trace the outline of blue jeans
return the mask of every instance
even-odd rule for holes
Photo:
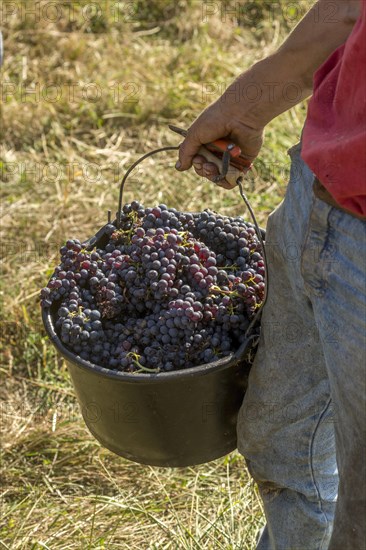
[[[301,147],[299,143],[289,151],[292,160],[290,181],[285,199],[269,217],[266,238],[269,272],[268,300],[263,311],[260,344],[249,378],[249,385],[238,418],[238,449],[245,458],[262,497],[267,523],[258,542],[258,550],[362,550],[366,549],[364,513],[366,509],[365,486],[365,340],[366,330],[365,277],[366,223],[316,198],[312,192],[313,174],[300,157]]]

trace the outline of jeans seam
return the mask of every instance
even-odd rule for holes
[[[327,528],[329,524],[329,521],[326,514],[323,509],[322,505],[322,501],[318,485],[316,481],[315,476],[313,465],[313,450],[315,437],[321,422],[329,408],[331,403],[331,398],[330,396],[324,408],[319,417],[312,435],[310,443],[310,447],[309,451],[310,457],[310,468],[311,476],[318,498],[318,505],[321,512],[326,522],[326,528],[321,543],[320,550],[323,546],[324,541],[327,536]]]
[[[305,250],[310,238],[311,230],[311,220],[313,211],[317,200],[322,201],[313,194],[312,203],[310,211],[309,222],[305,236],[303,246],[301,251],[300,270],[302,276],[305,289],[309,298],[313,294],[320,298],[323,294],[319,295],[319,292],[306,281],[304,263]],[[319,280],[324,292],[326,287],[326,283],[329,270],[324,259],[324,254],[327,250],[331,237],[331,229],[329,219],[331,212],[335,209],[332,206],[327,215],[327,228],[326,233],[321,250],[320,250],[318,259],[319,269]]]
[[[307,286],[305,281],[304,272],[304,254],[311,230],[311,218],[312,212],[314,208],[315,202],[315,195],[313,195],[312,199],[312,203],[310,208],[308,220],[308,225],[304,236],[303,243],[301,251],[300,264],[300,271],[304,284],[304,290]]]

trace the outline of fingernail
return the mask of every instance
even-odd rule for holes
[[[202,163],[198,162],[194,162],[193,165],[197,170],[201,170],[202,168]]]
[[[175,168],[178,170],[180,170],[182,165],[181,166],[181,162],[179,161],[177,161],[175,165]]]
[[[211,166],[208,164],[203,164],[203,170],[205,175],[210,175],[212,172]]]

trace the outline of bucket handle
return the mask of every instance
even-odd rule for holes
[[[139,164],[147,158],[156,154],[167,151],[175,150],[179,150],[179,146],[167,146],[165,147],[159,148],[151,151],[145,154],[135,161],[128,169],[124,175],[122,179],[120,184],[119,195],[118,209],[116,219],[117,217],[117,228],[120,229],[121,219],[121,215],[123,195],[124,188],[126,181],[130,174],[137,166]]]
[[[242,184],[242,176],[237,179],[237,187],[238,185],[240,195],[246,206],[251,216],[256,232],[258,238],[261,244],[265,268],[265,286],[264,297],[261,305],[258,309],[245,332],[245,338],[249,338],[250,332],[258,320],[262,312],[262,310],[267,300],[268,292],[268,265],[265,246],[261,231],[260,229],[253,210],[244,192]],[[123,194],[126,181],[132,171],[143,161],[147,158],[161,152],[179,150],[179,146],[167,146],[161,148],[155,149],[145,154],[135,161],[127,170],[122,179],[120,184],[119,195],[118,209],[116,217],[117,221],[116,227],[120,229]]]

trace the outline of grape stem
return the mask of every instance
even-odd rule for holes
[[[132,352],[131,352],[127,354],[127,357],[132,357],[132,361],[135,366],[139,367],[140,370],[134,372],[138,373],[143,371],[152,373],[156,373],[160,372],[160,368],[152,369],[144,366],[139,362],[139,358],[142,357],[136,353]]]

